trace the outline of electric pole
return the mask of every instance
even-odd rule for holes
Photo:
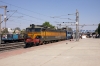
[[[2,15],[0,13],[0,45],[1,43],[1,26],[2,20],[1,19]]]
[[[76,8],[76,41],[79,41],[79,13]]]
[[[6,15],[7,11],[7,6],[0,6],[0,8],[4,8],[4,17],[5,27],[6,29],[6,23],[7,19]]]

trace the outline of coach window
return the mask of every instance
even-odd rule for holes
[[[7,37],[12,38],[14,36],[11,34],[7,34]]]

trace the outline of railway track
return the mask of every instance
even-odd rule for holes
[[[15,43],[10,43],[4,44],[0,44],[0,52],[1,52],[14,49],[21,48],[23,48],[25,46],[24,42],[17,42]]]

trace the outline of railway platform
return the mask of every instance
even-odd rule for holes
[[[73,41],[63,41],[55,43],[44,45],[33,47],[25,49],[21,49],[15,50],[8,52],[0,53],[0,66],[100,66],[100,39],[87,38],[85,39],[79,39],[81,40],[77,42]]]

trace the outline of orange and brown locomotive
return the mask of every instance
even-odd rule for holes
[[[64,30],[53,29],[45,27],[38,25],[31,24],[30,27],[31,28],[26,28],[26,32],[27,34],[25,38],[25,47],[27,47],[35,45],[40,45],[45,44],[51,42],[49,43],[56,42],[61,40],[65,40],[66,38],[66,31]]]

